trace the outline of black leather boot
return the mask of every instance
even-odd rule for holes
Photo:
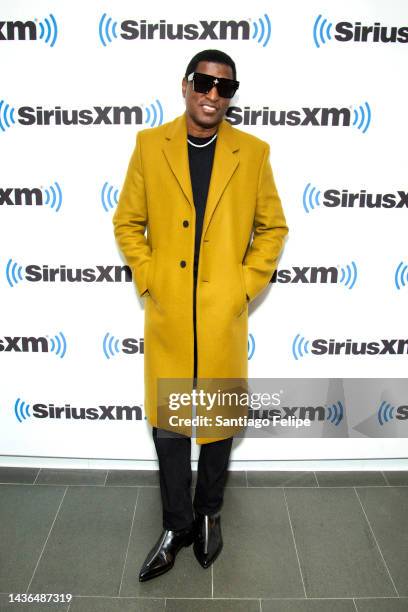
[[[173,567],[177,553],[184,546],[188,547],[192,544],[194,535],[193,527],[176,531],[164,529],[154,547],[150,551],[143,564],[139,574],[139,581],[142,582],[148,580],[165,573]]]
[[[193,548],[195,556],[202,567],[207,568],[213,563],[220,553],[223,547],[223,542],[221,528],[221,517],[219,512],[213,515],[203,515],[197,512],[194,523],[194,543]]]

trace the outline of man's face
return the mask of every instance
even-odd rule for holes
[[[182,86],[182,91],[186,104],[186,112],[193,126],[206,129],[210,129],[216,127],[222,120],[231,100],[227,98],[220,97],[215,86],[206,94],[199,93],[194,91],[192,81],[189,82],[183,77]],[[217,77],[232,79],[233,75],[232,68],[226,64],[204,61],[200,61],[194,71]]]

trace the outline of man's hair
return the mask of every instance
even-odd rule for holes
[[[225,64],[231,67],[233,74],[233,79],[236,80],[236,67],[234,62],[230,56],[223,52],[218,50],[213,49],[210,49],[199,52],[190,60],[185,73],[185,78],[191,73],[195,71],[197,66],[199,62],[204,61]]]

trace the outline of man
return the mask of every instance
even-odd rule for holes
[[[191,502],[191,436],[183,430],[170,434],[169,413],[158,390],[158,381],[182,379],[196,383],[197,379],[248,379],[248,304],[269,284],[288,229],[269,163],[269,144],[232,126],[223,118],[238,85],[234,60],[218,50],[205,50],[192,58],[182,81],[182,91],[186,106],[185,113],[160,127],[139,131],[113,221],[117,241],[131,269],[139,295],[145,297],[144,355],[145,377],[145,412],[152,429],[160,470],[160,486],[163,510],[163,531],[140,569],[139,580],[145,581],[170,570],[180,549],[194,542],[194,553],[202,567],[207,568],[214,562],[223,547],[220,512],[233,436],[218,432],[197,434],[196,442],[201,445],[194,501]]]

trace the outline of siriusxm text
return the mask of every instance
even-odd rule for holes
[[[324,192],[324,197],[323,204],[328,207],[359,208],[408,208],[408,191],[399,190],[395,193],[369,193],[364,189],[358,192],[351,192],[347,190],[329,189]]]
[[[57,267],[50,267],[46,265],[41,266],[32,264],[25,267],[25,280],[32,282],[128,282],[132,282],[132,275],[129,266],[112,266],[114,265],[105,266],[99,265],[92,268],[70,268],[64,265]]]
[[[116,420],[137,421],[143,419],[142,408],[137,405],[130,406],[102,405],[95,407],[76,407],[66,404],[63,406],[55,406],[54,404],[36,403],[32,405],[32,414],[34,418],[47,419],[101,420]]]
[[[351,22],[338,22],[335,27],[336,34],[333,36],[337,41],[344,42],[364,42],[387,43],[393,43],[397,42],[404,43],[408,43],[408,27],[387,26],[383,25],[379,22],[375,22],[373,25],[364,25],[360,22],[351,23]]]
[[[265,105],[260,109],[252,109],[248,105],[242,108],[237,106],[230,106],[226,113],[226,119],[233,125],[251,125],[294,126],[351,126],[351,110],[347,107],[335,108],[337,107],[302,107],[301,109],[285,110],[275,110]]]
[[[19,124],[24,126],[39,125],[113,125],[126,124],[141,125],[145,119],[143,119],[144,109],[140,106],[95,106],[91,108],[79,109],[65,109],[60,106],[56,106],[51,109],[45,109],[41,106],[34,107],[28,106],[23,106],[18,108],[17,116]]]
[[[378,341],[354,341],[351,339],[341,342],[331,339],[314,339],[311,345],[311,352],[316,355],[408,355],[408,339],[382,339]]]

